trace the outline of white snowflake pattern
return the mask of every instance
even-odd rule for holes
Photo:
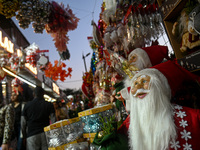
[[[192,150],[192,145],[187,143],[185,144],[183,144],[184,149],[182,150]]]
[[[175,105],[174,108],[179,110],[182,109],[183,109],[183,107],[179,105]]]
[[[170,144],[171,144],[171,148],[174,148],[176,150],[179,148],[180,148],[179,141],[171,141]]]
[[[180,126],[183,126],[184,129],[187,125],[188,127],[187,121],[184,121],[183,118],[180,122],[179,120]]]
[[[186,116],[185,112],[181,111],[180,111],[176,113],[178,115],[176,116],[182,118]]]
[[[184,128],[183,132],[180,132],[182,136],[180,137],[186,140],[187,142],[188,139],[192,139],[191,138],[190,134],[191,136],[191,132],[187,132]]]

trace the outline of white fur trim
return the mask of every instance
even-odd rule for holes
[[[73,95],[68,95],[67,97],[68,99],[73,98],[74,98]]]

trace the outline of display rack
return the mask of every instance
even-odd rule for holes
[[[200,70],[200,61],[196,60],[199,58],[200,58],[200,48],[198,47],[189,51],[183,52],[180,51],[181,43],[172,33],[173,26],[176,21],[181,14],[181,12],[184,8],[186,4],[189,0],[171,0],[165,1],[161,0],[157,0],[160,9],[161,15],[162,13],[163,22],[165,29],[169,39],[177,60],[179,64],[188,70],[192,72],[195,72]]]

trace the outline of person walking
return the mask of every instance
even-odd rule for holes
[[[33,100],[29,102],[27,102],[25,106],[22,114],[22,118],[21,122],[22,126],[22,134],[24,139],[26,139],[26,146],[27,150],[46,150],[48,149],[46,137],[44,131],[44,127],[48,126],[50,123],[50,116],[52,117],[51,120],[52,124],[53,123],[56,121],[55,116],[55,112],[53,104],[49,102],[45,101],[44,97],[43,99],[44,93],[44,89],[38,86],[37,86],[34,91],[34,96],[35,96]],[[26,132],[27,129],[27,134]]]
[[[9,145],[11,141],[12,135],[12,134],[14,131],[14,109],[12,105],[10,104],[4,105],[3,101],[1,100],[1,96],[0,98],[0,149],[3,150],[9,150]]]
[[[11,97],[11,101],[13,108],[14,106],[15,111],[15,115],[14,130],[14,139],[15,137],[17,141],[17,145],[16,150],[22,150],[25,148],[22,148],[22,145],[20,137],[21,127],[21,116],[25,103],[24,103],[22,95],[18,92],[13,91]]]

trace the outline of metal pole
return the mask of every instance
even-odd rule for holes
[[[87,70],[85,58],[90,55],[90,53],[86,54],[86,55],[85,57],[83,53],[82,52],[82,56],[84,63],[86,73],[87,71]]]

